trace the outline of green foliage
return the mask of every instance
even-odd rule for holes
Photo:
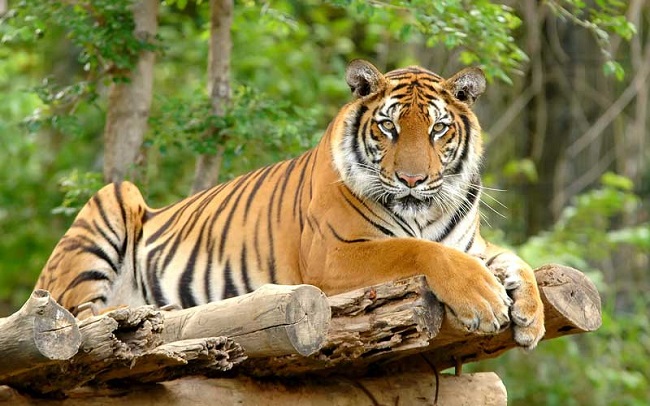
[[[80,105],[94,105],[99,96],[98,87],[109,85],[110,81],[125,82],[139,55],[143,51],[156,51],[162,49],[155,42],[154,38],[140,37],[134,33],[134,23],[130,9],[133,0],[93,0],[69,2],[49,2],[45,5],[37,1],[22,0],[13,6],[11,10],[2,20],[2,44],[14,47],[35,46],[45,38],[52,36],[57,37],[61,31],[77,50],[77,73],[84,79],[73,80],[68,83],[61,83],[48,76],[32,90],[41,100],[43,105],[25,120],[29,131],[37,131],[49,127],[66,134],[79,134],[81,125],[78,110]]]
[[[59,183],[60,187],[64,194],[63,201],[60,206],[53,209],[52,214],[63,214],[68,216],[75,215],[85,204],[92,196],[96,192],[104,185],[103,176],[100,172],[82,172],[77,169],[73,169],[70,173],[62,177]]]
[[[503,169],[503,176],[511,181],[522,180],[529,183],[536,183],[538,180],[538,174],[533,160],[529,158],[524,158],[522,159],[512,159],[507,162]]]
[[[621,215],[632,212],[641,203],[633,191],[633,186],[629,179],[608,172],[601,179],[602,187],[577,196],[573,205],[566,207],[563,211],[558,222],[548,231],[529,239],[529,241],[517,250],[525,259],[535,266],[551,262],[559,262],[576,267],[582,270],[594,269],[593,264],[607,259],[621,246],[629,246],[639,250],[647,250],[650,246],[650,240],[642,238],[650,231],[650,224],[612,230]]]
[[[497,371],[508,388],[509,400],[514,404],[577,405],[644,405],[650,397],[650,321],[647,316],[650,299],[639,290],[632,290],[631,307],[622,309],[618,307],[621,295],[627,295],[609,282],[600,265],[613,262],[618,253],[624,248],[627,256],[642,256],[650,250],[650,224],[616,228],[621,217],[633,213],[639,202],[629,179],[608,172],[601,179],[601,187],[578,196],[573,203],[563,211],[560,221],[550,230],[530,239],[516,251],[533,266],[549,263],[564,263],[587,272],[603,296],[603,324],[598,331],[578,337],[565,337],[541,343],[532,353],[512,351],[497,360],[480,363],[472,368]]]
[[[542,342],[534,351],[527,353],[522,350],[509,352],[499,359],[487,361],[472,366],[471,370],[487,370],[497,372],[507,386],[509,403],[515,405],[546,405],[569,406],[590,405],[597,406],[620,405],[645,405],[650,397],[650,324],[647,315],[649,299],[638,296],[635,307],[628,312],[616,312],[611,303],[606,302],[603,308],[603,324],[596,332],[578,336],[569,336]]]
[[[511,84],[510,76],[515,73],[527,59],[525,53],[517,46],[512,34],[522,23],[511,7],[485,0],[469,2],[460,0],[447,0],[441,1],[419,0],[368,1],[362,0],[332,0],[333,3],[347,8],[360,18],[385,25],[400,41],[408,42],[420,34],[428,46],[442,45],[451,50],[462,49],[458,54],[460,62],[466,65],[480,65],[489,79],[497,78]]]
[[[607,75],[614,75],[618,81],[623,80],[625,72],[621,64],[614,59],[610,52],[611,35],[614,34],[628,41],[636,32],[635,26],[625,17],[624,11],[627,6],[626,2],[621,0],[596,0],[594,4],[581,0],[544,0],[555,14],[583,27],[592,33],[598,44],[605,59],[603,66],[603,72]]]
[[[178,148],[191,151],[196,154],[215,153],[219,145],[224,145],[226,159],[233,161],[227,164],[226,178],[251,168],[297,155],[315,144],[318,134],[315,124],[315,109],[299,108],[284,100],[278,100],[246,86],[236,86],[231,102],[226,108],[223,117],[211,114],[211,103],[207,96],[184,99],[167,99],[160,104],[160,113],[150,119],[152,134],[147,141],[148,145],[155,146],[163,153],[168,153],[170,148]]]
[[[26,0],[22,0],[12,7],[11,15],[7,20],[10,26],[2,41],[9,42],[18,39],[22,41],[36,41],[51,32],[63,27],[67,36],[79,50],[78,61],[89,74],[103,74],[111,70],[120,78],[135,66],[140,51],[159,49],[149,38],[138,38],[133,32],[135,26],[130,9],[132,0],[93,0],[69,2],[50,2],[45,7],[42,3]]]

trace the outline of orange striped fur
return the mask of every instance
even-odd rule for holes
[[[186,307],[247,293],[265,283],[314,284],[329,294],[424,273],[435,294],[444,302],[456,323],[471,331],[494,333],[510,320],[514,323],[515,339],[523,346],[533,348],[544,334],[542,305],[531,268],[517,256],[484,241],[479,232],[480,166],[482,157],[481,128],[470,107],[485,89],[485,78],[479,69],[465,69],[447,80],[418,66],[382,74],[367,61],[352,61],[345,76],[355,98],[338,112],[317,147],[294,159],[264,167],[160,209],[148,208],[137,188],[129,182],[105,186],[83,208],[50,257],[36,286],[50,291],[61,304],[75,312],[81,303],[90,302],[101,308],[126,304],[177,304]]]

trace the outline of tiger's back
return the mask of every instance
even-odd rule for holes
[[[345,76],[355,98],[339,111],[317,146],[299,157],[262,168],[161,209],[148,208],[138,190],[128,182],[106,186],[91,199],[54,250],[36,286],[50,290],[58,301],[75,312],[84,301],[100,307],[144,304],[192,306],[249,292],[265,283],[314,284],[329,294],[424,273],[436,296],[448,306],[454,319],[465,329],[493,333],[511,319],[515,324],[515,339],[523,346],[534,347],[544,334],[542,306],[531,268],[515,255],[486,242],[479,234],[480,164],[482,157],[480,126],[470,107],[486,87],[482,71],[467,68],[447,80],[418,66],[382,74],[368,62],[356,60],[350,64]],[[500,274],[504,287],[492,272]]]
[[[57,246],[43,270],[36,287],[49,290],[58,302],[74,311],[79,304],[93,302],[101,308],[122,305],[154,304],[161,306],[172,304],[188,307],[247,293],[266,283],[301,284],[299,274],[287,270],[299,270],[298,255],[304,211],[311,194],[311,186],[303,182],[314,168],[316,151],[312,150],[297,158],[264,167],[160,209],[149,208],[137,188],[129,182],[107,185],[87,203]]]

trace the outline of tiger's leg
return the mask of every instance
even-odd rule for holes
[[[81,210],[67,232],[55,247],[38,280],[36,288],[49,290],[54,299],[66,308],[77,314],[79,305],[90,302],[92,306],[85,305],[86,310],[92,307],[98,310],[109,305],[120,304],[111,301],[116,289],[130,289],[134,292],[120,292],[120,297],[132,297],[134,304],[144,303],[142,295],[138,293],[135,256],[138,242],[142,235],[143,220],[147,209],[141,194],[135,186],[128,182],[106,185],[92,197]],[[91,315],[89,310],[77,315],[81,318]]]
[[[429,241],[399,238],[351,242],[343,242],[326,248],[326,259],[310,258],[307,271],[302,273],[304,283],[315,284],[328,294],[332,294],[420,274],[424,274],[433,292],[447,307],[454,320],[467,330],[485,333],[496,333],[509,321],[508,310],[512,302],[503,286],[493,274],[477,259],[460,251]]]
[[[534,348],[543,337],[545,333],[543,305],[533,270],[530,266],[515,254],[493,244],[487,243],[485,255],[487,266],[501,281],[511,296],[514,302],[511,308],[511,318],[514,324],[514,332],[515,340],[521,345],[530,349]]]

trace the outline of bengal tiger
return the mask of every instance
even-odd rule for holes
[[[354,98],[332,120],[318,145],[297,158],[266,166],[157,210],[147,206],[139,190],[128,181],[105,186],[88,201],[52,253],[35,287],[49,290],[60,304],[78,314],[80,305],[88,302],[100,309],[120,305],[179,305],[185,308],[250,292],[263,284],[312,284],[331,294],[424,273],[436,297],[444,303],[452,319],[467,330],[493,334],[512,320],[515,341],[523,347],[534,348],[545,333],[543,307],[531,267],[514,254],[487,242],[479,235],[482,145],[480,124],[470,107],[486,88],[485,76],[479,68],[466,68],[448,79],[415,65],[383,74],[368,61],[354,60],[347,66],[346,79]]]

